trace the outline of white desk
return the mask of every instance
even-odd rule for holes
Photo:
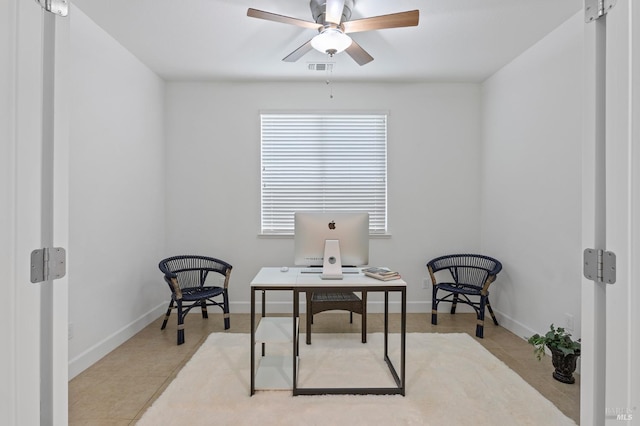
[[[291,388],[294,395],[341,394],[405,394],[406,308],[406,282],[401,279],[385,282],[368,277],[363,274],[345,274],[343,280],[322,280],[319,274],[301,273],[301,268],[291,268],[286,272],[281,272],[280,268],[265,267],[261,269],[251,283],[251,384],[250,395],[254,395],[256,388],[256,366],[255,349],[256,341],[262,342],[262,356],[265,356],[265,341],[290,341],[292,345],[292,357],[268,363],[276,373],[271,375],[280,381],[279,388]],[[299,337],[299,292],[318,291],[322,290],[341,292],[364,291],[369,292],[384,291],[384,358],[395,380],[397,387],[373,388],[298,388],[297,377]],[[389,292],[399,292],[401,297],[400,375],[396,370],[388,355],[388,316]],[[267,291],[293,291],[293,317],[288,320],[276,317],[266,322],[265,301]],[[256,330],[255,309],[255,291],[262,291],[262,318],[263,326]],[[287,370],[285,376],[286,365],[289,361],[291,366],[291,375]],[[285,329],[288,321],[291,333]]]

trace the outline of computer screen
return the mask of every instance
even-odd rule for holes
[[[341,266],[360,266],[368,264],[369,256],[369,214],[365,212],[295,212],[294,264],[300,266],[323,266],[326,241],[338,241]]]

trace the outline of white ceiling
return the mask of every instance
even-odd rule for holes
[[[332,80],[393,81],[451,81],[480,82],[487,78],[581,9],[583,0],[356,0],[351,20],[417,9],[421,12],[419,26],[357,33],[351,36],[376,59],[372,62],[360,67],[345,52],[330,58],[314,50],[295,63],[287,63],[280,60],[314,36],[316,31],[295,26],[247,17],[246,12],[249,7],[305,20],[312,21],[308,0],[73,0],[74,4],[153,70],[166,79],[249,80],[307,80],[325,78],[326,72],[308,70],[308,63],[333,62]]]

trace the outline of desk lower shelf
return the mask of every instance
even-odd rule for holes
[[[293,342],[293,336],[292,317],[262,317],[258,325],[255,335],[255,342],[276,343],[284,343]],[[299,323],[299,318],[296,318],[296,325],[295,329],[297,334]]]
[[[267,355],[258,359],[258,364],[255,379],[255,386],[256,390],[291,390],[293,387],[293,376],[292,371],[293,359],[293,355]]]
[[[260,348],[264,345],[267,353],[257,358],[255,367],[255,390],[293,390],[293,363],[292,346],[294,339],[294,331],[291,317],[262,317],[255,333],[256,352],[261,353]],[[298,334],[299,319],[296,317],[295,328],[295,333]]]

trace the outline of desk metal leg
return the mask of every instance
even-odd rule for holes
[[[266,315],[266,291],[262,289],[261,294],[261,318],[264,318]],[[265,349],[266,343],[262,341],[261,346],[261,354],[263,358],[265,355]]]
[[[384,328],[384,358],[397,385],[398,393],[404,396],[405,394],[405,351],[406,317],[406,293],[403,288],[401,291],[401,333],[400,340],[401,338],[400,370],[400,374],[399,376],[391,360],[388,355],[388,306],[389,298],[388,291],[385,291],[384,301],[385,299]]]
[[[366,343],[367,339],[367,294],[366,290],[361,292],[362,308],[362,312],[361,316],[362,316],[361,320],[362,328],[361,333],[362,331],[362,343]]]
[[[293,362],[292,369],[293,367],[292,378],[292,392],[295,397],[297,388],[297,360],[299,348],[299,334],[297,333],[296,326],[297,320],[299,316],[299,291],[296,289],[294,289],[293,294],[293,358]]]
[[[406,371],[405,367],[406,349],[406,318],[407,314],[406,309],[406,288],[402,288],[401,293],[401,358],[401,383],[402,395],[405,396],[406,380]]]
[[[388,322],[389,308],[389,295],[387,290],[384,293],[384,356],[386,360],[388,357],[388,331],[389,326]]]
[[[250,386],[250,396],[253,396],[255,392],[255,289],[251,289],[251,314],[250,318],[251,330],[251,354],[250,359],[251,363]]]

